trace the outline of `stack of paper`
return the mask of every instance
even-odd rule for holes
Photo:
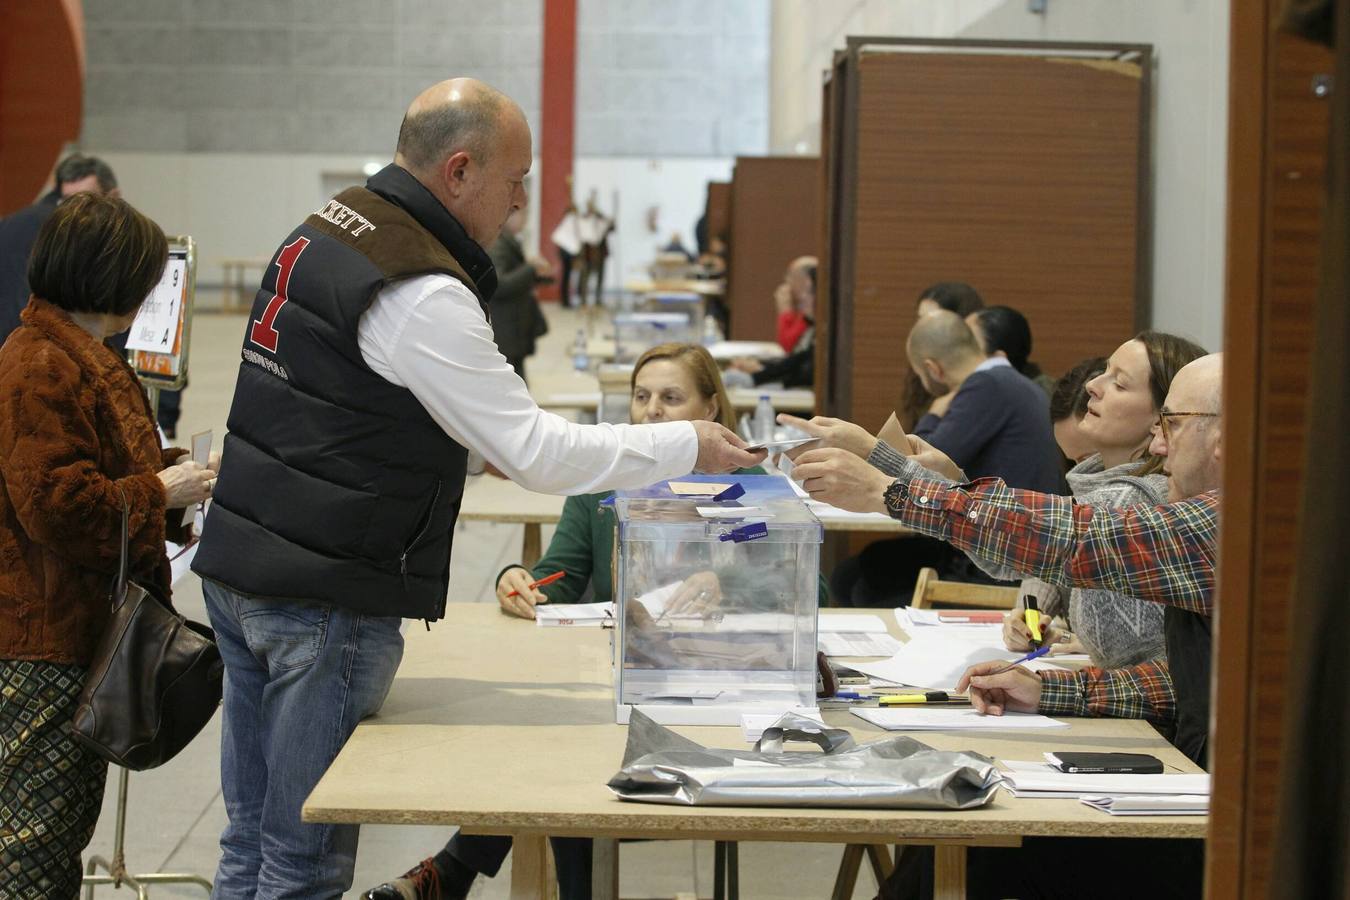
[[[851,633],[833,633],[821,632],[818,636],[818,646],[820,651],[831,657],[889,657],[901,650],[902,644],[896,639],[887,634]]]
[[[901,642],[889,635],[884,621],[876,615],[858,615],[834,613],[820,613],[818,623],[818,643],[820,651],[831,657],[890,657],[901,649]]]
[[[916,687],[953,691],[964,672],[976,663],[998,660],[1012,662],[1020,655],[1007,650],[1002,643],[1001,632],[996,628],[987,633],[988,626],[945,626],[940,628],[917,629],[910,639],[889,659],[876,662],[851,664],[851,668],[873,677]],[[1024,665],[1034,671],[1063,668],[1040,659]]]
[[[1000,765],[1007,769],[1005,787],[1018,797],[1039,798],[1074,798],[1105,795],[1209,795],[1211,778],[1206,774],[1171,774],[1153,775],[1131,774],[1091,774],[1083,775],[1062,773],[1045,763],[1001,760]]]
[[[1209,796],[1188,794],[1170,795],[1135,795],[1081,796],[1081,803],[1115,816],[1168,815],[1204,815],[1208,813]]]
[[[924,609],[914,609],[907,607],[897,607],[894,612],[897,622],[907,633],[913,633],[915,628],[939,627],[944,628],[956,628],[982,630],[996,629],[1001,637],[1002,623],[958,622],[943,622],[941,616],[943,612],[951,613],[956,611],[950,610]]]
[[[853,614],[820,612],[818,618],[818,628],[821,633],[874,633],[887,634],[886,624],[879,616],[870,614]]]
[[[581,626],[598,627],[613,618],[613,602],[601,603],[573,604],[540,604],[535,607],[536,624],[545,627],[570,627]]]
[[[851,710],[854,715],[890,731],[1004,730],[1042,729],[1067,727],[1068,723],[1035,714],[1023,713],[1006,713],[1001,716],[982,715],[969,708],[891,708],[856,708]]]

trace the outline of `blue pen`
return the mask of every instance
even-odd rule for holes
[[[871,695],[866,695],[855,692],[844,692],[836,692],[831,699],[841,699],[858,700],[871,699]]]
[[[1053,645],[1046,643],[1028,653],[1019,659],[1012,662],[996,670],[983,674],[987,676],[999,674],[1006,672],[1017,666],[1046,655],[1051,649]]]

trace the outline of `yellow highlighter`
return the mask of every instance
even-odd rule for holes
[[[914,693],[882,695],[877,697],[878,705],[882,707],[896,705],[936,703],[969,703],[969,699],[963,695],[950,693],[943,691],[929,691]]]
[[[1029,594],[1023,597],[1024,608],[1024,620],[1031,633],[1031,645],[1035,648],[1039,648],[1044,640],[1041,628],[1041,618],[1035,597]]]

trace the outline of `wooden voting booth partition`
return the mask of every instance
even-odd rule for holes
[[[1228,173],[1227,303],[1225,312],[1224,495],[1215,635],[1214,704],[1210,767],[1214,778],[1207,860],[1207,896],[1219,900],[1268,897],[1286,880],[1272,865],[1280,782],[1288,766],[1326,767],[1328,778],[1340,777],[1343,759],[1285,759],[1281,747],[1286,705],[1307,701],[1299,691],[1291,691],[1291,666],[1310,663],[1291,655],[1291,597],[1300,544],[1300,505],[1310,421],[1311,358],[1327,165],[1331,53],[1323,47],[1276,31],[1283,0],[1234,0],[1232,7]],[[1346,428],[1345,422],[1327,421],[1327,428]]]
[[[1012,306],[1028,316],[1035,336],[1034,359],[1055,376],[1087,356],[1106,355],[1150,321],[1150,112],[1152,53],[1148,45],[1013,42],[849,37],[824,87],[822,261],[818,306],[816,392],[821,410],[877,431],[897,404],[906,364],[904,348],[920,290],[937,281],[966,281],[976,287],[987,303]]]
[[[731,198],[731,182],[708,182],[705,207],[706,228],[709,245],[714,238],[729,243]]]
[[[817,255],[820,230],[818,204],[819,159],[815,157],[737,157],[731,192],[727,302],[730,314],[730,339],[775,341],[777,315],[773,295],[789,262],[800,256]]]

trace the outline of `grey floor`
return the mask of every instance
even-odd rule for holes
[[[173,871],[213,876],[219,856],[217,839],[227,820],[219,787],[219,716],[185,752],[163,768],[131,776],[125,858],[130,872]],[[190,353],[191,387],[185,395],[177,442],[184,447],[192,434],[212,428],[217,448],[224,433],[245,322],[245,316],[202,313],[194,320]],[[818,898],[829,897],[842,848],[836,845],[748,843],[741,848],[741,894],[749,898]],[[659,841],[622,846],[620,892],[623,897],[713,896],[711,843]],[[450,592],[451,601],[494,602],[491,579],[503,566],[519,558],[521,527],[488,523],[460,523],[455,540]],[[354,883],[347,897],[400,873],[439,848],[450,834],[447,829],[404,826],[372,826],[362,829]],[[570,362],[568,350],[581,322],[577,314],[549,305],[546,311],[552,330],[526,368],[531,380],[567,384]],[[102,817],[85,857],[112,853],[116,799],[116,777],[110,777]],[[175,589],[176,606],[189,617],[205,619],[200,583],[191,575]],[[480,879],[471,895],[476,898],[508,897],[510,860],[496,879]],[[165,884],[149,890],[153,898],[203,897],[203,889]],[[863,871],[854,896],[871,898],[876,888],[870,872]],[[130,891],[100,887],[95,897],[134,896]],[[209,294],[202,294],[199,304],[219,302]]]

